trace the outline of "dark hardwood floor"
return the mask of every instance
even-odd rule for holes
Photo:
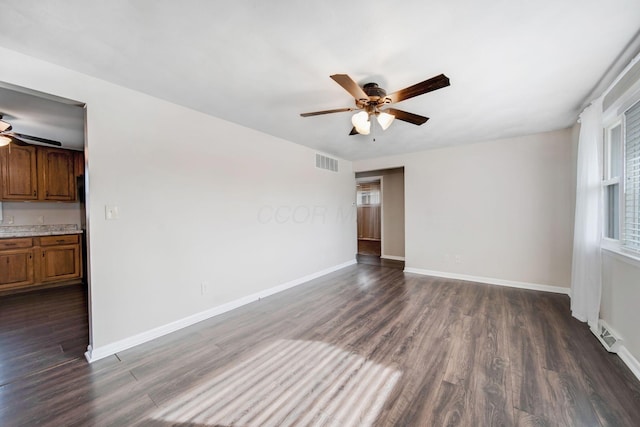
[[[88,330],[87,300],[84,285],[73,285],[0,297],[0,386],[21,378],[82,357],[89,343]]]
[[[89,365],[79,358],[30,375],[17,375],[0,387],[0,425],[103,426],[282,426],[287,425],[386,426],[639,426],[640,417],[640,383],[616,356],[607,353],[585,325],[570,317],[568,296],[406,274],[401,269],[358,264]]]
[[[404,270],[405,265],[405,261],[394,260],[381,258],[380,256],[370,255],[356,254],[357,263],[361,264],[365,264],[384,267],[393,268]]]
[[[365,255],[381,256],[381,240],[363,239],[358,239],[358,254]]]

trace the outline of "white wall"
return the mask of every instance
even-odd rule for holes
[[[640,311],[638,305],[640,301],[640,261],[634,261],[624,256],[615,254],[607,251],[603,251],[603,262],[602,273],[603,277],[600,316],[619,336],[623,340],[623,344],[636,360],[640,361],[640,334],[638,330],[640,323]]]
[[[74,224],[80,227],[81,223],[81,212],[79,203],[60,203],[38,202],[2,202],[3,219],[0,223],[3,226],[10,226],[8,218],[13,217],[13,225],[40,225],[38,216],[42,216],[45,225],[56,224]]]
[[[354,170],[361,171],[405,166],[406,266],[410,268],[509,281],[569,288],[570,282],[572,247],[574,186],[574,149],[570,129],[545,133],[421,152],[408,155],[354,162]]]
[[[87,103],[87,155],[89,182],[89,229],[90,247],[92,336],[94,347],[101,347],[239,298],[352,260],[356,251],[354,198],[355,182],[350,162],[340,161],[340,174],[315,168],[315,152],[307,148],[1,48],[0,81]],[[118,205],[121,219],[106,221],[103,213],[107,204]],[[201,281],[210,281],[207,294],[201,295]]]

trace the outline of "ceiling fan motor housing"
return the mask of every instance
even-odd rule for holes
[[[368,100],[360,100],[356,99],[356,105],[360,108],[367,110],[371,110],[370,113],[375,111],[376,107],[389,102],[388,98],[386,97],[387,93],[384,89],[379,87],[377,83],[370,82],[364,85],[363,90],[369,98]]]

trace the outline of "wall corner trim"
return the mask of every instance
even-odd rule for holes
[[[437,277],[481,283],[502,286],[525,289],[564,294],[569,295],[571,288],[565,287],[548,285],[514,281],[492,278],[445,272],[435,271],[423,269],[407,267],[403,272]]]
[[[100,347],[94,348],[89,347],[88,351],[85,353],[85,357],[89,363],[108,357],[117,353],[176,331],[202,321],[266,297],[299,285],[341,269],[348,267],[357,263],[355,259],[348,261],[305,276],[226,303],[149,330],[112,343]]]

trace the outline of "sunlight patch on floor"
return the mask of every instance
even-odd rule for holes
[[[322,342],[290,340],[277,340],[252,357],[180,396],[167,406],[158,410],[153,419],[174,423],[186,423],[202,425],[248,426],[359,426],[366,427],[372,425],[402,372],[371,362],[362,357]]]

